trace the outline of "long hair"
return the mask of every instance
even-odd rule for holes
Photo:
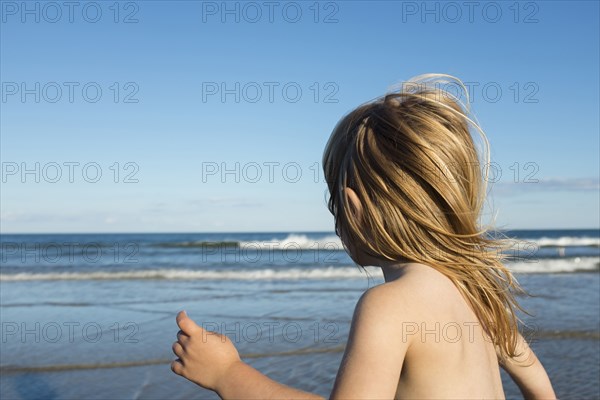
[[[518,334],[517,309],[522,310],[514,295],[524,292],[504,264],[507,241],[491,235],[489,227],[481,227],[479,221],[486,194],[489,167],[489,145],[485,135],[474,118],[470,116],[468,93],[461,80],[447,75],[429,74],[413,78],[401,88],[360,106],[342,118],[333,131],[324,151],[323,167],[330,194],[328,206],[335,218],[336,231],[343,236],[345,244],[354,260],[359,260],[359,253],[384,260],[420,262],[434,268],[449,278],[473,308],[483,327],[503,357],[515,357]],[[362,204],[362,219],[357,222],[345,193],[344,188],[352,188]],[[467,107],[446,89],[450,86],[464,90]],[[476,131],[484,147],[480,152],[470,131]]]

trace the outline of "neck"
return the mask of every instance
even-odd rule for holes
[[[393,261],[382,259],[370,257],[366,256],[367,257],[361,257],[360,265],[365,266],[376,266],[382,269],[385,281],[388,282],[395,280],[401,276],[406,272],[406,267],[413,263],[409,261],[399,260],[401,261]]]

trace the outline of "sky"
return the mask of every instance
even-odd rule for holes
[[[399,83],[423,73],[447,73],[463,80],[471,93],[469,104],[490,141],[493,171],[483,222],[504,229],[594,228],[600,227],[599,26],[598,1],[458,2],[366,1],[227,2],[195,1],[110,1],[86,2],[1,1],[0,50],[0,154],[2,170],[0,216],[0,233],[333,231],[333,220],[326,207],[326,188],[321,167],[322,150],[337,120],[360,104],[381,95]]]

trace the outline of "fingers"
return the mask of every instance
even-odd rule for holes
[[[182,311],[177,314],[176,320],[179,327],[185,334],[190,335],[197,332],[201,329],[192,319],[188,317],[186,311]]]
[[[174,342],[172,346],[172,350],[174,354],[180,358],[183,357],[184,353],[184,349],[180,342]]]
[[[180,359],[176,359],[178,360],[174,360],[171,364],[171,369],[175,374],[183,376],[184,369],[183,364],[182,364]]]
[[[177,334],[177,341],[173,343],[172,348],[173,352],[178,358],[171,363],[171,370],[178,375],[184,376],[184,367],[182,358],[185,354],[185,350],[184,347],[190,338],[190,335],[196,333],[202,329],[191,319],[187,315],[186,311],[182,311],[177,314],[176,321],[180,329]]]
[[[190,338],[188,335],[183,332],[184,331],[179,330],[177,334],[177,339],[180,343],[185,344]]]

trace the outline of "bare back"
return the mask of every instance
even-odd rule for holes
[[[431,267],[411,263],[399,277],[385,284],[398,290],[410,291],[412,298],[411,304],[413,321],[404,321],[402,331],[410,342],[403,365],[395,398],[480,398],[504,399],[504,395],[500,375],[500,370],[494,345],[484,332],[476,316],[467,302],[449,279]]]

